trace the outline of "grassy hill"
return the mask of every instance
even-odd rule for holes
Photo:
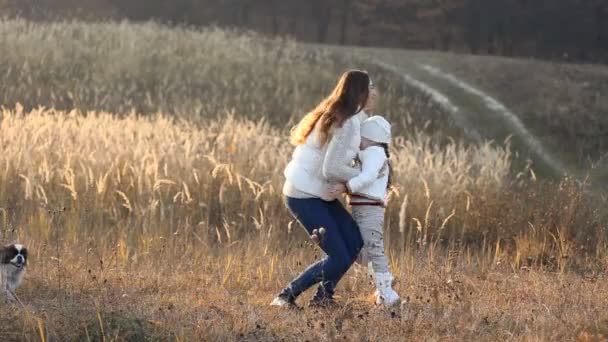
[[[4,66],[4,82],[0,86],[0,103],[10,108],[19,102],[29,109],[42,105],[59,109],[104,110],[119,113],[134,111],[141,113],[162,112],[192,118],[216,117],[227,111],[253,118],[263,117],[274,125],[285,125],[311,108],[330,88],[341,71],[354,66],[371,70],[384,96],[381,111],[397,124],[397,131],[407,135],[406,127],[423,129],[440,141],[448,136],[474,143],[492,139],[501,145],[508,136],[515,152],[521,156],[516,164],[521,168],[529,157],[534,161],[533,169],[541,175],[560,176],[567,171],[582,180],[589,174],[593,180],[607,181],[606,155],[608,131],[608,100],[602,94],[607,91],[608,67],[591,65],[569,65],[529,60],[388,49],[348,48],[298,44],[290,40],[270,39],[252,33],[242,34],[211,29],[199,31],[182,28],[171,29],[155,24],[82,24],[76,23],[34,24],[21,20],[0,21],[1,46],[0,65]]]
[[[471,64],[449,63],[453,56],[432,53],[319,47],[247,33],[167,27],[156,24],[109,23],[87,24],[76,22],[35,24],[20,20],[0,21],[0,105],[0,191],[0,241],[21,241],[31,250],[25,283],[17,292],[22,304],[12,308],[0,302],[0,340],[359,340],[444,339],[467,340],[563,340],[600,338],[608,332],[607,299],[608,240],[606,209],[587,185],[568,177],[552,178],[537,173],[537,164],[549,161],[546,174],[551,175],[551,161],[573,166],[564,151],[553,148],[512,102],[507,102],[509,89],[495,84],[491,72],[479,76],[479,82],[465,77],[480,65],[490,66],[496,59],[475,58]],[[395,123],[395,138],[391,148],[395,187],[386,210],[385,242],[404,305],[384,310],[371,305],[369,278],[359,269],[353,269],[341,280],[337,309],[286,312],[266,306],[278,289],[321,254],[286,211],[281,194],[283,170],[293,148],[287,141],[289,127],[331,89],[339,73],[351,66],[370,70],[383,95],[380,111]],[[531,114],[538,110],[538,102],[520,100]],[[572,73],[586,79],[587,67],[573,67]],[[527,62],[506,60],[496,68],[508,70],[507,65]],[[536,164],[521,165],[529,150]],[[597,108],[582,102],[586,112]],[[602,79],[589,77],[595,87]]]
[[[413,84],[411,78],[420,83],[429,90],[439,93],[450,103],[443,108],[456,118],[457,124],[467,132],[466,136],[473,139],[491,139],[501,142],[509,136],[517,151],[532,158],[544,174],[560,175],[566,172],[581,178],[588,176],[603,183],[608,182],[606,165],[608,140],[608,99],[600,94],[608,92],[608,67],[600,65],[582,65],[553,63],[534,60],[450,54],[446,53],[384,49],[338,48],[337,51],[376,62],[384,68],[410,78],[403,81],[409,86],[420,89],[420,84]]]
[[[58,109],[103,110],[119,113],[134,111],[141,113],[163,112],[185,118],[201,118],[225,115],[225,111],[234,111],[252,118],[264,118],[276,124],[282,123],[297,110],[300,115],[312,105],[330,87],[341,67],[334,57],[323,51],[301,50],[292,40],[273,40],[254,34],[208,29],[197,31],[185,28],[171,28],[153,23],[135,25],[126,22],[89,24],[72,22],[37,24],[22,20],[0,21],[0,59],[3,81],[0,85],[0,104],[13,107],[19,101],[27,110],[41,105]]]

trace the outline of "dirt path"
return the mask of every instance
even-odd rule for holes
[[[488,94],[459,79],[453,75],[443,71],[437,67],[426,64],[423,64],[418,67],[441,80],[444,80],[466,92],[472,96],[477,97],[477,100],[483,102],[488,110],[493,112],[505,123],[512,132],[512,134],[516,135],[522,139],[533,153],[537,156],[546,164],[552,168],[554,172],[559,174],[565,172],[565,167],[562,162],[550,153],[543,145],[538,138],[533,135],[522,122],[517,115],[512,112],[503,104]]]
[[[431,64],[420,61],[409,60],[397,63],[396,61],[386,61],[380,56],[373,56],[375,64],[401,76],[405,83],[427,94],[452,115],[456,125],[463,129],[469,138],[477,141],[485,139],[500,141],[511,137],[511,142],[515,149],[524,155],[528,155],[535,163],[536,169],[545,174],[555,176],[561,176],[568,170],[561,159],[554,155],[523,123],[516,114],[495,98],[479,89]]]
[[[426,83],[419,80],[402,70],[392,65],[381,62],[376,62],[375,64],[400,76],[405,83],[415,88],[419,91],[429,96],[436,103],[447,112],[451,114],[456,125],[465,132],[466,135],[471,139],[479,142],[482,141],[482,137],[474,126],[469,120],[467,116],[462,112],[460,108],[453,103],[445,94]]]

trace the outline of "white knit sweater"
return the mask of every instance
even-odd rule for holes
[[[304,144],[297,146],[289,163],[284,172],[286,180],[283,190],[284,196],[299,198],[328,198],[327,194],[329,185],[333,183],[346,182],[359,174],[360,170],[352,165],[358,152],[361,139],[360,132],[360,125],[362,120],[368,116],[362,112],[344,121],[343,126],[333,130],[329,142],[322,146],[318,140],[318,130],[315,128]]]

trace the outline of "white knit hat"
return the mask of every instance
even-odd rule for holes
[[[361,127],[361,136],[375,142],[380,143],[384,143],[389,144],[391,140],[391,124],[387,120],[380,116],[372,116],[362,122]]]

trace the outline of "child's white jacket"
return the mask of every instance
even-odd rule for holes
[[[371,146],[359,152],[358,156],[361,163],[361,173],[347,182],[347,188],[351,194],[362,196],[371,200],[384,203],[387,192],[387,188],[389,175],[387,159],[384,149],[378,146]],[[357,199],[351,197],[351,202],[357,202]]]

